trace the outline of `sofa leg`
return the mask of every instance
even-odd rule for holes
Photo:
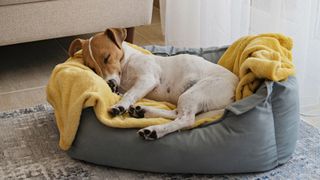
[[[126,28],[127,32],[127,36],[125,40],[126,41],[130,43],[133,43],[134,37],[134,27],[129,27],[131,28]]]

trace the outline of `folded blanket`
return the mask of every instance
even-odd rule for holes
[[[239,100],[253,94],[265,79],[275,81],[279,81],[287,79],[287,77],[294,74],[295,70],[292,61],[292,56],[291,52],[292,46],[292,39],[280,34],[260,34],[262,35],[246,36],[238,40],[230,46],[218,62],[218,64],[224,66],[232,72],[239,76],[240,80],[235,93],[236,100]]]
[[[84,65],[82,57],[82,50],[76,53],[74,57],[70,58],[64,63],[57,65],[54,69],[49,80],[46,90],[48,102],[53,106],[55,115],[56,122],[60,135],[59,145],[61,149],[65,150],[69,149],[75,137],[80,121],[80,116],[83,109],[89,107],[93,107],[96,115],[100,122],[108,126],[118,128],[143,128],[148,126],[166,123],[172,120],[161,118],[140,118],[138,119],[130,117],[126,114],[121,116],[111,117],[107,112],[108,108],[110,107],[120,100],[120,96],[112,92],[104,79],[94,73],[91,69]],[[175,109],[175,106],[166,102],[160,102],[144,99],[136,103],[139,105],[152,106],[163,109]],[[219,119],[222,115],[217,115],[211,118],[198,119],[195,124],[191,128],[195,127],[201,124],[211,122]],[[144,53],[151,53],[134,45],[133,48],[137,48]]]

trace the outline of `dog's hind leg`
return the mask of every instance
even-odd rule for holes
[[[177,109],[177,118],[171,122],[164,124],[147,127],[138,131],[139,135],[145,139],[150,140],[154,140],[162,137],[167,134],[177,131],[181,129],[189,127],[194,124],[195,120],[195,114],[202,110],[200,109],[199,111],[199,102],[195,100],[198,97],[194,96],[194,91],[192,91],[188,90],[179,97]]]
[[[160,118],[175,119],[177,116],[177,111],[175,110],[169,110],[161,109],[150,106],[130,106],[128,111],[130,115],[131,116],[137,118]]]
[[[182,107],[177,107],[179,108],[177,118],[171,122],[164,124],[147,127],[138,131],[139,135],[145,139],[150,140],[154,140],[162,137],[167,134],[177,131],[184,128],[189,127],[194,124],[195,120],[196,109],[196,105],[194,105],[192,109],[190,109]]]
[[[224,108],[233,101],[234,93],[234,88],[230,82],[218,77],[209,77],[199,81],[183,93],[179,98],[177,106],[177,117],[174,121],[164,124],[147,127],[138,131],[139,135],[148,140],[152,140],[160,138],[167,134],[177,131],[181,129],[189,127],[193,125],[195,121],[195,115],[200,112],[204,112],[213,111],[217,112]]]

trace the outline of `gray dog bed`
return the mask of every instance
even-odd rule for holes
[[[173,133],[155,141],[148,141],[141,139],[137,133],[137,129],[119,129],[107,127],[98,121],[91,107],[82,111],[81,122],[75,140],[68,152],[71,157],[77,159],[97,164],[136,170],[171,173],[187,173],[210,174],[255,172],[270,170],[288,161],[295,148],[299,119],[299,109],[297,81],[295,77],[290,77],[285,82],[266,82],[259,88],[255,94],[228,106],[223,116],[218,122],[209,124],[190,130]],[[187,49],[181,49],[170,47],[148,46],[146,48],[155,54],[167,56],[184,53],[195,54],[215,63],[227,48]]]

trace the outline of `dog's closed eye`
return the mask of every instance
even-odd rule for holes
[[[110,56],[109,54],[104,60],[104,64],[107,64]]]

